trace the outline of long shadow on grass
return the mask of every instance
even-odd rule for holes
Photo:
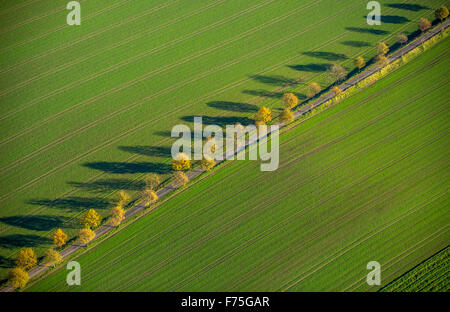
[[[389,31],[382,30],[370,28],[354,27],[347,27],[346,30],[354,32],[371,34],[376,35],[386,35],[390,33]]]
[[[10,249],[20,247],[35,247],[40,245],[52,243],[50,239],[36,235],[30,235],[14,234],[12,235],[4,236],[0,237],[0,247],[3,248]]]
[[[234,117],[236,116],[223,117],[217,116],[219,117],[208,116],[194,116],[190,115],[192,116],[184,116],[180,119],[186,122],[193,122],[194,118],[195,117],[202,117],[202,120],[203,124],[210,125],[217,125],[221,127],[225,127],[227,125],[232,125],[238,122],[245,126],[246,125],[253,123],[253,122],[250,118],[246,117]]]
[[[228,111],[239,112],[256,112],[259,108],[255,105],[253,105],[245,103],[241,103],[225,101],[213,101],[206,104],[209,105],[207,106],[214,108]]]
[[[119,149],[130,153],[142,155],[146,156],[163,157],[167,157],[171,155],[171,148],[169,147],[157,146],[119,146]]]
[[[0,256],[0,267],[3,268],[13,268],[15,265],[15,261],[13,259],[4,257],[5,256]]]
[[[293,86],[297,85],[301,83],[301,79],[295,79],[289,78],[279,75],[266,76],[260,75],[256,75],[252,76],[249,76],[253,79],[262,83],[263,83],[276,86],[286,87]]]
[[[341,43],[344,45],[346,45],[352,47],[359,48],[363,47],[367,47],[371,46],[371,44],[367,42],[363,41],[345,41]]]
[[[57,216],[44,215],[42,216],[15,216],[0,218],[0,222],[13,226],[19,227],[30,230],[41,231],[48,231],[55,228],[60,227],[65,223],[69,222],[69,218],[65,217]]]
[[[383,15],[385,16],[381,16],[381,21],[382,23],[395,24],[404,24],[408,22],[410,22],[410,20],[402,16],[394,15]],[[364,19],[367,19],[367,16],[363,16]]]
[[[140,190],[144,188],[144,183],[141,181],[135,181],[128,179],[108,179],[104,180],[100,180],[92,182],[88,182],[84,183],[80,182],[68,182],[68,184],[74,187],[86,190],[92,192],[100,193],[105,192],[117,190]]]
[[[327,71],[331,64],[327,63],[325,64],[316,64],[296,65],[286,65],[290,68],[298,71],[307,72],[312,72],[316,73],[323,72]]]
[[[425,6],[417,4],[398,3],[394,3],[390,4],[386,4],[386,6],[393,8],[400,9],[417,12],[423,10],[428,10],[429,8]]]
[[[145,173],[149,173],[151,172],[159,174],[163,174],[171,172],[171,167],[167,164],[162,163],[142,162],[108,162],[102,161],[100,162],[92,162],[83,164],[83,166],[93,169],[102,171],[107,173],[114,174],[126,174]]]
[[[284,92],[279,92],[269,91],[260,89],[258,90],[243,90],[242,93],[251,95],[253,96],[270,98],[279,99],[283,96]],[[293,92],[300,100],[302,100],[306,99],[306,96],[302,94]]]
[[[341,54],[330,52],[323,52],[315,51],[312,51],[308,52],[302,52],[302,54],[308,56],[318,58],[329,61],[342,61],[348,59],[348,58],[345,54]]]
[[[46,206],[54,208],[73,210],[77,211],[82,210],[93,208],[94,209],[104,209],[109,207],[112,203],[110,200],[102,198],[94,197],[90,198],[86,197],[66,197],[68,198],[53,199],[55,200],[45,199],[32,199],[26,203],[36,205],[42,206]]]

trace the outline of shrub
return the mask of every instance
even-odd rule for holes
[[[68,237],[62,230],[63,229],[57,229],[53,235],[53,239],[55,246],[60,247],[64,245],[65,245],[66,241],[67,241]]]
[[[435,11],[435,15],[436,19],[443,20],[448,17],[449,13],[449,11],[446,6],[442,6]]]
[[[291,93],[284,93],[282,97],[282,101],[284,108],[286,108],[290,109],[296,106],[297,106],[299,101],[297,96],[295,94]]]
[[[23,248],[25,249],[21,249],[17,258],[16,263],[17,266],[24,269],[24,270],[28,270],[35,266],[37,263],[37,258],[35,253],[32,248]]]
[[[335,86],[332,88],[332,92],[336,95],[334,96],[337,96],[342,93],[341,89],[337,86]]]
[[[215,163],[214,159],[213,159],[207,155],[205,155],[201,161],[201,168],[206,171],[208,171],[212,169],[215,165]]]
[[[308,97],[311,98],[318,94],[321,90],[321,88],[319,84],[315,82],[313,82],[308,85],[307,94]]]
[[[377,45],[377,54],[380,55],[384,55],[388,53],[389,51],[389,47],[383,42],[379,42]]]
[[[270,109],[266,107],[261,107],[258,111],[254,116],[255,124],[258,125],[263,125],[271,121],[272,119],[272,114]]]
[[[81,220],[80,223],[86,228],[94,228],[100,225],[101,220],[101,216],[93,209],[89,209],[84,215]]]
[[[354,60],[354,65],[360,70],[367,65],[366,64],[366,63],[363,57],[360,56],[358,57]]]
[[[144,206],[147,207],[154,203],[158,200],[158,196],[157,196],[156,192],[150,189],[145,189],[142,193],[142,198]]]
[[[184,153],[178,153],[175,158],[175,159],[172,160],[172,166],[174,170],[186,170],[190,168],[191,166],[191,162],[188,156]]]
[[[28,274],[24,269],[20,267],[17,267],[12,269],[9,273],[9,277],[8,284],[13,287],[16,288],[23,288],[27,283],[29,279],[29,275]]]
[[[280,115],[280,121],[285,124],[289,124],[290,123],[294,120],[294,116],[290,109],[286,107]]]
[[[431,23],[428,19],[424,18],[421,18],[419,22],[418,28],[423,32],[424,32],[430,28],[431,28]]]
[[[109,223],[113,226],[117,226],[121,224],[125,217],[125,211],[122,207],[121,205],[116,205],[118,206],[112,208],[111,211],[111,215],[109,219]]]
[[[189,178],[188,177],[184,172],[180,171],[176,171],[173,176],[174,176],[175,185],[176,187],[180,187],[183,186],[189,182]]]
[[[48,266],[54,266],[62,261],[62,257],[59,252],[51,248],[52,249],[49,249],[45,255],[44,259],[44,263]]]
[[[157,190],[158,186],[162,183],[161,182],[159,175],[152,173],[145,178],[145,182],[146,188],[149,188],[153,190]]]
[[[95,232],[93,231],[89,228],[84,228],[79,231],[78,238],[78,242],[82,243],[83,244],[87,244],[95,238]]]

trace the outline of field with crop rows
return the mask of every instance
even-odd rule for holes
[[[280,168],[272,172],[260,172],[259,161],[229,161],[157,208],[148,215],[123,229],[107,240],[77,258],[83,268],[82,286],[68,287],[65,280],[66,270],[59,270],[31,287],[32,291],[238,291],[374,291],[381,287],[366,284],[367,262],[378,261],[382,269],[382,287],[446,246],[449,240],[449,178],[448,147],[450,142],[449,127],[448,76],[450,43],[448,39],[373,85],[282,133],[280,139]]]

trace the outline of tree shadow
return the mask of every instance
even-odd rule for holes
[[[68,184],[74,187],[78,188],[85,189],[91,192],[103,192],[117,190],[139,190],[143,189],[145,185],[142,181],[134,181],[127,179],[110,179],[108,180],[102,180],[91,182],[84,183],[80,182],[68,182]]]
[[[296,65],[286,65],[290,68],[298,71],[309,72],[316,72],[316,73],[320,72],[324,72],[328,70],[331,65],[331,64],[326,63],[328,64],[316,64]]]
[[[221,127],[225,127],[227,125],[233,125],[238,122],[245,126],[246,125],[254,123],[252,122],[254,121],[247,117],[245,117],[225,116],[221,117],[220,116],[216,117],[210,116],[202,116],[202,118],[203,124],[212,125],[217,125]],[[193,120],[194,116],[184,116],[180,118],[183,119],[181,120],[188,122],[193,122]]]
[[[13,235],[4,236],[0,237],[0,247],[3,248],[10,249],[20,247],[35,247],[37,246],[51,243],[51,240],[49,238],[43,237],[36,235],[13,234]]]
[[[341,54],[330,52],[318,52],[314,51],[312,52],[302,52],[302,54],[308,56],[323,59],[329,61],[342,61],[348,59],[348,58],[345,54]]]
[[[60,227],[67,224],[70,219],[66,217],[45,215],[46,216],[15,216],[0,218],[0,222],[13,226],[20,227],[24,229],[39,231],[48,231]]]
[[[293,86],[297,85],[301,83],[301,79],[293,79],[278,75],[269,76],[255,75],[256,76],[251,76],[251,78],[260,82],[267,84],[284,87]]]
[[[165,157],[170,156],[171,154],[171,148],[169,147],[155,146],[119,146],[119,149],[129,153],[138,154],[146,156]]]
[[[255,105],[245,103],[241,103],[224,101],[213,101],[206,104],[210,107],[219,109],[224,110],[236,112],[256,112],[259,108]]]
[[[104,209],[109,207],[113,203],[109,200],[104,198],[92,197],[94,198],[80,197],[69,197],[63,198],[53,200],[47,199],[35,199],[28,201],[29,204],[52,207],[53,208],[67,209],[74,210],[83,210],[92,208],[95,209]]]
[[[382,30],[370,28],[354,27],[347,27],[346,30],[354,32],[371,34],[376,35],[386,35],[390,33],[389,31]]]
[[[394,3],[390,4],[386,4],[386,6],[393,8],[400,9],[417,12],[421,10],[428,10],[429,8],[425,6],[417,4],[398,3]]]
[[[345,45],[358,48],[364,47],[368,47],[372,45],[371,44],[367,42],[363,41],[345,41],[341,43],[344,45]]]
[[[149,173],[151,172],[159,174],[163,174],[167,173],[171,171],[171,167],[167,164],[162,163],[140,162],[131,162],[133,163],[125,162],[106,162],[96,162],[86,163],[82,165],[84,166],[93,169],[102,171],[107,173],[114,174],[126,174],[145,173]]]
[[[13,268],[15,265],[15,261],[13,259],[4,257],[5,256],[0,256],[0,267],[3,268]]]
[[[248,94],[254,96],[261,97],[272,98],[281,99],[283,95],[286,92],[279,92],[269,91],[260,89],[258,90],[245,90],[241,91],[245,94]],[[306,96],[302,94],[294,92],[293,93],[300,99],[298,100],[306,99]]]
[[[382,15],[381,17],[381,21],[382,23],[395,24],[403,24],[411,21],[409,19],[402,16],[392,15]],[[367,16],[364,16],[364,19],[367,19]]]

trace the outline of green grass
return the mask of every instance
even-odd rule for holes
[[[238,161],[228,162],[142,218],[77,258],[82,268],[82,284],[78,287],[66,286],[64,267],[30,287],[30,291],[250,291],[376,291],[448,244],[449,197],[448,192],[449,173],[448,169],[448,78],[446,74],[449,63],[448,52],[450,42],[448,39],[375,84],[283,133],[280,139],[280,168],[273,172],[261,172],[257,161]],[[382,282],[381,287],[369,287],[365,281],[368,261],[377,261],[381,264]]]
[[[420,264],[380,290],[386,292],[428,292],[432,291],[447,292],[450,290],[450,285],[448,273],[449,271],[449,249],[447,246],[446,248]]]

